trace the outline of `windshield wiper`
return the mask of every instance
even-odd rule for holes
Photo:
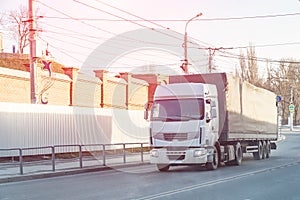
[[[157,121],[179,121],[182,119],[178,116],[179,117],[175,116],[170,116],[172,117],[153,117],[152,120]]]
[[[190,119],[199,120],[200,118],[200,116],[180,116],[188,119]]]
[[[153,120],[160,121],[184,121],[193,120],[197,120],[201,118],[199,117],[188,116],[172,115],[174,116],[162,117],[157,117],[153,118]]]

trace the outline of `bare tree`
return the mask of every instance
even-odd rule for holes
[[[300,94],[300,90],[298,89],[300,86],[300,66],[299,62],[297,62],[291,59],[288,60],[282,60],[278,67],[275,68],[275,67],[269,70],[269,76],[268,74],[271,90],[274,92],[278,95],[282,97],[281,106],[281,115],[283,118],[283,123],[287,123],[288,118],[289,114],[289,110],[288,107],[291,101],[295,106],[294,120],[294,124],[300,123],[299,122],[299,112],[300,100],[299,102]],[[293,99],[291,99],[291,89],[293,94]]]
[[[29,34],[28,12],[28,9],[25,7],[27,6],[20,5],[18,9],[7,11],[1,14],[0,19],[0,23],[1,27],[3,30],[11,32],[12,39],[13,39],[17,42],[18,46],[18,52],[22,54],[23,52],[24,54],[24,50],[29,44],[28,38]],[[37,9],[36,12],[38,11]]]
[[[244,52],[240,52],[240,60],[241,76],[242,80],[247,81],[257,86],[262,86],[262,83],[263,81],[261,77],[259,77],[257,61],[255,50],[255,47],[251,45],[247,49],[247,56],[245,57],[243,53]]]
[[[241,78],[244,82],[244,80],[247,81],[248,81],[248,71],[245,60],[245,56],[244,56],[243,52],[240,52],[240,57],[239,61],[240,61],[241,74]]]
[[[26,7],[21,5],[18,10],[11,10],[9,13],[8,17],[8,21],[12,24],[10,28],[10,31],[12,31],[14,35],[14,40],[15,38],[18,43],[18,47],[19,53],[23,54],[24,50],[25,47],[29,45],[28,39],[29,33],[29,23],[23,22],[25,21],[23,20],[28,18],[28,11]]]
[[[259,77],[257,62],[256,58],[255,47],[251,45],[247,49],[247,59],[249,74],[249,82],[255,85],[261,85],[261,81]]]

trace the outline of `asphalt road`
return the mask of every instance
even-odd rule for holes
[[[272,152],[271,158],[259,161],[253,160],[252,155],[245,155],[243,162],[241,166],[221,167],[215,171],[207,171],[203,169],[195,167],[172,167],[169,172],[162,173],[156,170],[155,166],[151,165],[147,165],[135,167],[123,168],[122,171],[113,170],[83,174],[42,179],[19,182],[0,184],[0,200],[43,199],[43,200],[54,199],[70,199],[74,200],[79,199],[170,199],[202,199],[247,200],[266,199],[279,200],[300,199],[300,134],[288,134],[285,140],[278,144],[278,150]]]

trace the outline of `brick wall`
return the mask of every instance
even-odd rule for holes
[[[1,94],[0,99],[1,102],[27,103],[31,103],[30,96],[31,91],[30,88],[30,73],[28,72],[0,67],[0,90]],[[38,68],[37,69],[36,73],[40,75],[38,81],[37,79],[38,86],[36,89],[37,101],[41,103],[41,97],[51,105],[69,105],[70,99],[68,92],[68,88],[70,85],[71,79],[65,75],[61,74],[53,73],[53,76],[50,80],[47,76],[46,72],[44,72]],[[48,90],[44,90],[48,84],[52,86]]]
[[[80,70],[76,68],[63,68],[65,74],[69,76],[72,80],[72,81],[69,88],[70,88],[69,94],[70,98],[70,105],[74,106],[91,107],[100,107],[101,99],[101,94],[102,96],[101,89],[102,82],[99,78],[84,74],[78,71]]]
[[[49,83],[49,89],[45,91],[43,96],[45,97],[50,105],[60,105],[69,106],[70,100],[70,95],[68,95],[69,90],[71,81],[72,81],[69,77],[63,74],[53,73],[53,75],[51,79],[49,81],[49,77],[46,75],[41,75],[39,81],[39,91],[45,89],[45,84]],[[41,95],[38,100],[41,101]]]
[[[124,79],[112,76],[109,76],[108,71],[104,70],[95,70],[95,76],[99,78],[102,82],[101,91],[102,96],[101,97],[100,106],[103,108],[110,108],[110,107],[123,109],[127,109],[126,100],[126,91],[127,83]]]
[[[127,98],[126,104],[128,107],[128,109],[136,110],[143,109],[145,104],[148,100],[148,88],[149,84],[145,81],[140,79],[134,78],[133,79],[133,75],[128,73],[121,73],[120,78],[122,78],[127,82],[126,95],[127,93],[126,100]]]
[[[50,105],[56,105],[90,107],[115,108],[137,110],[141,110],[144,108],[144,104],[148,101],[148,83],[142,79],[133,78],[131,74],[124,74],[118,77],[110,76],[108,72],[103,70],[96,71],[94,76],[81,73],[77,68],[63,68],[65,74],[53,73],[51,77],[49,77],[49,72],[41,69],[41,66],[37,65],[36,71],[38,79],[36,79],[37,87],[36,89],[37,99],[39,103],[46,102]],[[0,102],[30,103],[30,73],[25,71],[9,69],[0,67],[0,92],[1,90]]]
[[[30,89],[29,74],[30,73],[17,70],[14,70],[0,67],[0,94],[1,94],[0,98],[1,102],[7,102],[26,103],[30,103]]]

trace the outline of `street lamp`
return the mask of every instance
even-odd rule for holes
[[[189,62],[188,64],[187,49],[187,27],[189,23],[190,22],[196,18],[202,16],[202,13],[200,13],[198,14],[192,18],[188,20],[185,26],[184,45],[183,43],[184,51],[184,59],[183,70],[187,75],[188,73],[188,66]]]

